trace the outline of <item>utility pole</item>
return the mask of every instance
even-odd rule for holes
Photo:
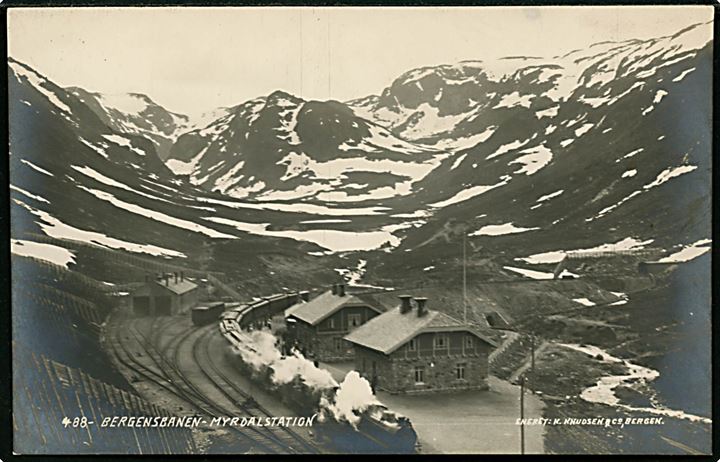
[[[524,376],[520,376],[520,420],[521,418],[520,427],[520,443],[521,453],[523,456],[525,452],[524,429],[524,395],[525,381]]]
[[[534,335],[531,334],[530,338],[531,344],[531,371],[533,371],[534,373],[535,363],[535,339]]]
[[[467,231],[465,228],[463,231],[463,321],[466,325],[467,321],[467,282],[466,259],[466,235]]]

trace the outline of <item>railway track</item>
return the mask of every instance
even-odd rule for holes
[[[149,334],[144,333],[138,326],[140,319],[131,319],[126,322],[125,335],[126,340],[134,339],[134,348],[150,360],[150,366],[136,357],[138,352],[132,351],[127,341],[122,340],[115,328],[115,342],[109,342],[116,358],[122,364],[136,375],[159,386],[183,402],[188,408],[210,417],[233,416],[262,417],[270,415],[265,410],[256,405],[249,395],[243,392],[223,375],[223,382],[220,382],[211,375],[217,371],[209,372],[208,366],[203,367],[200,354],[200,343],[203,343],[206,355],[205,362],[211,359],[206,350],[207,344],[204,339],[210,338],[211,328],[194,339],[192,346],[193,358],[198,366],[203,377],[222,393],[225,397],[236,409],[230,409],[212,400],[179,371],[180,349],[198,329],[192,327],[186,328],[173,338],[162,345],[158,344],[161,333],[183,319],[168,319],[159,329],[158,324],[162,319],[158,318],[153,321],[149,329]],[[241,438],[255,450],[265,453],[319,453],[318,449],[298,435],[285,427],[275,429],[251,427],[242,428],[227,427]],[[232,388],[235,395],[229,393],[224,387]],[[244,394],[245,398],[241,400],[236,399]]]
[[[131,351],[129,346],[119,338],[120,336],[116,333],[113,340],[108,340],[107,343],[110,347],[111,353],[121,365],[128,369],[132,374],[147,381],[155,384],[180,400],[186,405],[188,409],[195,409],[201,411],[193,400],[179,392],[176,388],[167,378],[157,371],[149,367],[141,361],[137,359],[137,351]]]
[[[274,417],[268,411],[253,399],[251,395],[241,388],[219,368],[209,350],[209,346],[214,329],[208,329],[198,338],[193,347],[193,355],[196,362],[218,390],[228,399],[251,416],[258,417]],[[286,445],[294,450],[305,454],[310,453],[319,453],[319,449],[297,433],[287,427],[272,427],[268,428],[279,442]]]

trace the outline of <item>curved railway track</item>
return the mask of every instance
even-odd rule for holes
[[[206,376],[223,395],[237,407],[254,417],[273,417],[271,413],[254,400],[251,395],[241,388],[219,368],[209,350],[209,345],[212,338],[213,329],[208,329],[202,333],[193,346],[193,355],[196,362],[201,368]],[[276,440],[294,450],[305,454],[319,452],[318,448],[294,431],[287,427],[268,427]]]
[[[119,329],[114,329],[115,341],[108,341],[113,354],[121,364],[137,376],[155,384],[181,401],[190,409],[211,417],[234,416],[259,417],[270,416],[268,412],[252,400],[249,395],[234,384],[213,363],[209,366],[203,366],[203,362],[211,363],[212,358],[207,350],[213,329],[209,328],[194,339],[191,346],[193,357],[202,376],[227,399],[236,409],[229,409],[212,400],[184,375],[179,367],[180,353],[181,347],[197,332],[197,328],[192,326],[185,329],[163,344],[159,344],[161,336],[170,326],[182,322],[183,318],[171,319],[167,317],[158,329],[158,324],[162,319],[157,317],[150,325],[149,334],[144,333],[137,325],[142,319],[129,319],[125,324],[125,333],[119,334]],[[319,453],[318,449],[296,433],[286,427],[269,427],[261,428],[251,426],[242,428],[228,427],[253,449],[265,453]],[[138,353],[133,348],[149,359],[152,365],[138,359]],[[135,340],[132,347],[128,345],[131,336]],[[213,374],[222,380],[214,379]],[[120,336],[125,336],[125,342]],[[205,357],[201,357],[204,350]]]

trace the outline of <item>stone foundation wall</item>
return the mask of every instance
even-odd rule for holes
[[[383,355],[368,349],[355,346],[355,367],[361,374],[365,378],[372,383],[375,375],[376,388],[392,393],[424,393],[447,390],[487,389],[488,363],[487,353],[483,352],[472,356],[452,355],[444,355],[433,358],[408,358]],[[423,383],[415,383],[415,370],[417,366],[424,367],[424,378]],[[465,379],[458,379],[456,367],[458,363],[465,363]],[[375,374],[373,372],[373,360],[375,364]]]

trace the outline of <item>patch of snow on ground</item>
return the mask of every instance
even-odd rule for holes
[[[513,173],[532,175],[550,163],[553,156],[552,151],[543,145],[542,145],[527,149],[520,152],[521,154],[528,153],[510,162],[510,164],[522,164],[521,168]]]
[[[625,171],[622,175],[622,178],[630,178],[636,175],[637,174],[637,170],[635,169]]]
[[[579,137],[586,133],[592,128],[594,127],[594,124],[590,123],[585,123],[580,127],[575,130],[575,137]]]
[[[245,187],[233,187],[230,191],[226,192],[227,195],[236,198],[244,198],[248,196],[252,193],[259,192],[263,190],[266,186],[266,183],[262,181],[255,181],[252,185]],[[278,199],[279,200],[297,198],[298,196],[292,195],[292,192],[288,192],[276,191],[280,194],[284,193],[288,195],[285,197],[276,197],[270,200]],[[266,193],[269,199],[269,193]]]
[[[87,166],[78,167],[80,166],[71,165],[71,168],[88,177],[108,186],[119,188],[138,195],[152,199],[172,204],[172,202],[163,198],[151,195],[134,189],[126,185],[104,175]]]
[[[233,185],[239,178],[236,178],[236,176],[244,166],[245,162],[243,161],[239,161],[230,169],[224,174],[218,178],[214,182],[213,191],[218,191],[222,193],[225,193],[229,187]]]
[[[466,158],[467,154],[464,154],[462,155],[456,159],[450,168],[450,170],[453,170],[457,168],[462,162],[465,158]]]
[[[464,113],[456,115],[440,116],[437,108],[431,106],[427,103],[421,103],[416,110],[414,114],[421,114],[418,120],[418,122],[404,130],[400,135],[404,138],[413,140],[429,137],[433,135],[447,131],[454,127],[465,117]]]
[[[100,135],[105,139],[117,145],[128,148],[137,154],[145,157],[146,153],[140,149],[133,146],[131,141],[128,139],[118,135],[113,134],[109,135]]]
[[[493,185],[483,185],[470,187],[459,192],[450,198],[436,203],[430,204],[431,207],[442,208],[457,203],[462,202],[482,194],[488,191],[505,185],[509,182],[507,178],[502,181]]]
[[[596,108],[600,106],[609,102],[610,102],[610,98],[608,97],[600,97],[588,98],[582,97],[580,101],[591,106],[591,107]]]
[[[535,201],[537,202],[543,202],[558,196],[562,194],[565,191],[561,189],[552,193],[542,196]]]
[[[45,175],[53,177],[54,175],[50,172],[25,159],[20,159],[21,162],[36,171]]]
[[[350,223],[351,221],[352,220],[340,219],[322,219],[318,220],[310,220],[300,221],[301,224],[318,224],[339,223]]]
[[[626,374],[601,377],[596,384],[585,389],[580,394],[580,398],[588,402],[607,405],[645,414],[653,414],[688,420],[695,422],[711,423],[711,419],[686,413],[682,411],[670,409],[658,404],[654,404],[656,400],[651,398],[652,407],[639,407],[623,404],[620,399],[615,393],[615,389],[625,385],[631,387],[635,384],[643,384],[653,381],[661,375],[658,371],[648,368],[614,356],[599,347],[591,345],[560,344],[567,348],[582,352],[593,358],[601,358],[602,362],[610,364],[622,364],[627,370]]]
[[[521,141],[517,140],[507,144],[501,146],[492,154],[486,157],[487,160],[494,158],[506,153],[524,146],[531,140],[527,138],[525,141]]]
[[[70,263],[76,264],[75,255],[72,251],[65,248],[45,243],[41,243],[25,240],[11,239],[11,253],[15,255],[39,259],[63,267],[67,269]]]
[[[395,214],[391,215],[391,217],[398,218],[424,218],[428,217],[432,215],[432,213],[426,210],[417,210],[411,213],[405,213]]]
[[[710,250],[711,239],[702,239],[695,242],[668,256],[662,258],[657,261],[660,263],[680,263],[692,260],[704,254]]]
[[[538,271],[508,266],[504,266],[503,268],[520,274],[529,278],[539,280],[550,280],[554,279],[553,273],[542,272]]]
[[[51,203],[46,199],[38,195],[35,195],[23,189],[18,187],[11,184],[10,189],[18,192],[26,196],[35,200],[49,204]]]
[[[659,174],[655,180],[651,183],[644,186],[643,188],[647,190],[660,185],[668,181],[673,178],[690,172],[698,168],[697,166],[691,165],[682,165],[684,166],[673,167],[666,169]]]
[[[71,109],[66,104],[61,101],[55,93],[43,86],[43,84],[47,83],[47,80],[32,70],[18,63],[10,62],[8,64],[18,78],[21,76],[25,78],[34,88],[42,94],[56,107],[67,113],[71,113]]]
[[[305,213],[315,215],[338,216],[360,216],[383,215],[383,211],[388,208],[378,206],[359,208],[333,208],[321,205],[302,203],[291,204],[264,202],[260,203],[223,200],[199,196],[195,199],[200,202],[224,206],[235,209],[239,209],[274,210],[284,212]]]
[[[586,298],[577,298],[572,300],[574,301],[585,306],[594,306],[597,304]]]
[[[671,80],[674,82],[679,82],[685,78],[685,77],[696,69],[695,67],[688,69],[683,71],[683,72],[673,79]]]
[[[567,254],[571,254],[581,256],[586,253],[605,252],[630,251],[643,249],[645,245],[652,243],[653,239],[642,241],[629,237],[615,243],[603,244],[592,248],[569,250],[571,251],[559,250],[535,254],[528,257],[516,258],[516,260],[523,261],[532,264],[557,263],[561,261]]]
[[[106,159],[108,159],[109,158],[107,154],[104,149],[89,142],[81,137],[79,137],[79,141],[100,155]]]
[[[406,181],[404,182],[398,182],[391,186],[385,186],[373,189],[365,193],[357,194],[349,194],[345,191],[333,191],[323,192],[317,195],[318,200],[329,202],[358,202],[370,200],[376,200],[408,195],[412,193],[412,181]]]
[[[557,116],[559,110],[559,106],[555,106],[544,110],[538,111],[535,114],[538,119],[540,119],[544,117],[553,117]]]
[[[482,132],[466,137],[456,138],[458,139],[444,138],[431,146],[436,149],[444,150],[459,151],[477,146],[480,143],[484,142],[492,136],[498,127],[496,126],[490,126]]]
[[[508,94],[503,95],[497,105],[492,109],[503,108],[511,108],[516,106],[520,106],[524,107],[529,108],[531,104],[531,100],[536,96],[530,94],[520,95],[519,91],[515,91]]]
[[[270,223],[249,223],[218,217],[202,217],[205,220],[233,227],[238,230],[252,234],[291,239],[315,243],[320,246],[336,252],[366,250],[374,250],[388,243],[394,247],[400,244],[400,240],[389,232],[383,230],[377,231],[357,232],[334,230],[310,230],[300,231],[294,230],[272,231],[267,229]]]
[[[173,257],[187,257],[183,253],[153,245],[133,243],[110,237],[102,233],[84,230],[69,225],[57,219],[46,212],[31,207],[20,201],[14,201],[39,218],[44,223],[38,223],[42,230],[47,236],[58,239],[83,242],[109,248],[125,250],[130,252],[139,253],[144,253],[156,256]]]
[[[634,156],[639,153],[644,151],[644,148],[641,148],[637,149],[628,153],[621,158],[623,159],[630,158]],[[617,162],[620,160],[616,161]]]
[[[179,175],[189,175],[193,173],[201,159],[205,153],[207,149],[207,147],[193,157],[190,161],[186,162],[178,159],[168,159],[165,164],[174,174]]]
[[[661,89],[656,92],[656,93],[653,100],[653,104],[657,104],[661,102],[665,95],[666,96],[668,94],[667,91]]]
[[[487,225],[474,232],[469,234],[469,236],[479,236],[483,235],[492,236],[520,233],[539,229],[541,229],[537,227],[527,228],[517,227],[512,224],[514,223],[504,223],[506,224],[494,225]]]
[[[118,208],[143,217],[178,228],[184,229],[202,234],[212,238],[222,238],[235,239],[236,237],[232,235],[226,234],[193,222],[175,217],[131,203],[121,200],[109,193],[102,191],[80,186],[81,189],[99,199],[109,203]]]

